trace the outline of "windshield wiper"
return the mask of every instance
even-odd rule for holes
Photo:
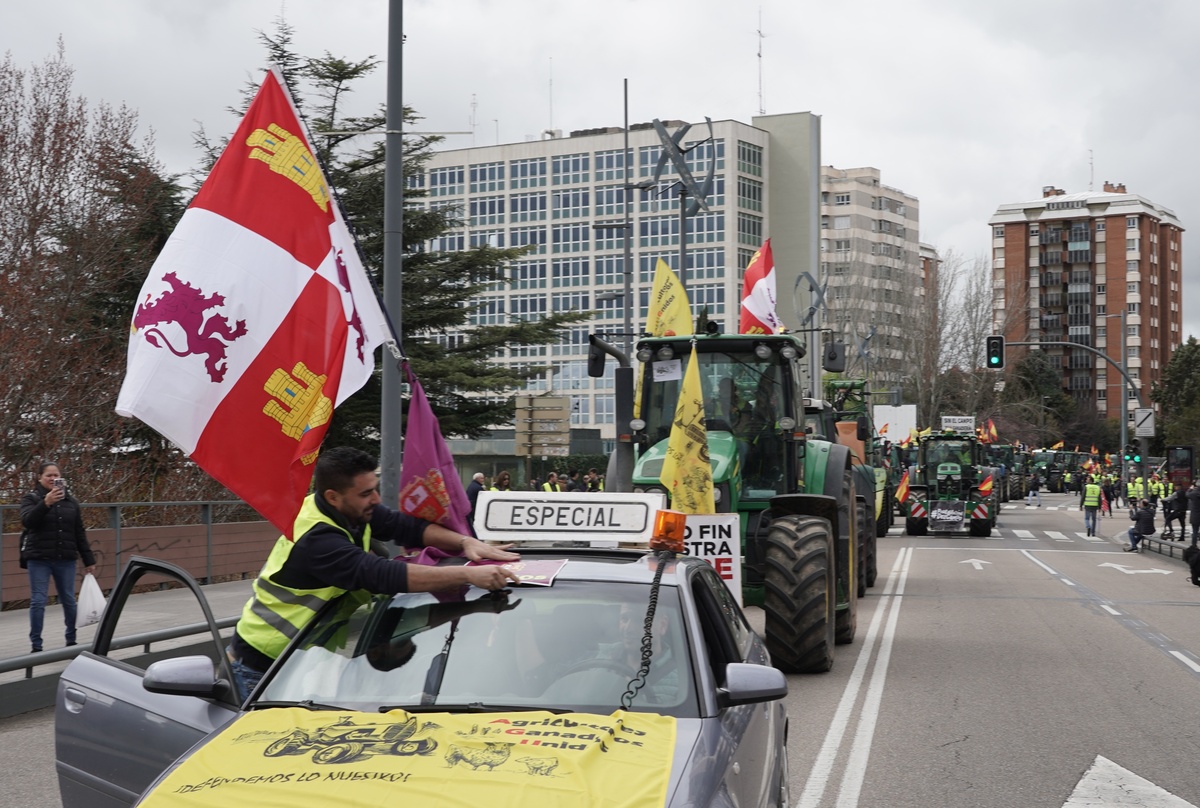
[[[297,707],[314,711],[342,711],[356,709],[342,705],[331,705],[315,702],[311,700],[297,701],[259,701],[252,704],[250,709],[267,708]]]
[[[426,704],[410,705],[387,705],[379,707],[379,712],[384,713],[394,710],[401,710],[412,713],[427,713],[440,712],[463,713],[500,712],[542,711],[560,714],[575,712],[570,709],[527,704],[511,705],[476,702],[466,703]]]

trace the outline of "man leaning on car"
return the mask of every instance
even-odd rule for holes
[[[294,523],[293,538],[280,536],[253,585],[253,594],[243,610],[228,651],[240,697],[245,699],[284,648],[326,603],[348,591],[361,590],[374,594],[452,590],[470,584],[486,590],[503,589],[516,574],[497,565],[440,567],[399,563],[371,552],[373,540],[391,541],[410,549],[428,546],[475,561],[487,559],[505,561],[518,560],[518,555],[432,523],[390,509],[380,504],[376,458],[364,452],[344,446],[320,453],[314,472],[314,493],[306,497]]]

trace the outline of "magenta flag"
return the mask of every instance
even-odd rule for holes
[[[411,387],[411,398],[405,434],[405,442],[400,482],[399,506],[401,511],[467,535],[473,535],[467,524],[466,515],[470,509],[469,501],[454,465],[452,456],[441,433],[439,423],[430,406],[423,389],[407,363],[404,368]]]

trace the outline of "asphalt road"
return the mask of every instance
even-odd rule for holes
[[[1083,533],[1082,515],[1066,495],[1044,495],[1041,509],[1012,503],[1001,513],[999,530],[991,538],[890,536],[880,540],[879,582],[861,601],[856,642],[839,648],[833,672],[789,678],[791,805],[845,808],[1018,808],[1135,805],[1145,808],[1200,806],[1200,656],[1200,588],[1190,585],[1182,562],[1157,555],[1124,554],[1114,538],[1130,524],[1123,512],[1101,522],[1101,536],[1091,541]],[[45,710],[0,722],[0,807],[27,808],[60,805],[53,765],[53,711]],[[761,613],[751,608],[751,619],[761,623]]]

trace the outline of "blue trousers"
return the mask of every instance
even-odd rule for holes
[[[30,642],[33,649],[41,649],[43,645],[42,634],[45,609],[48,600],[49,582],[52,576],[58,597],[63,608],[65,627],[65,640],[68,644],[76,642],[76,628],[77,604],[74,590],[76,573],[76,562],[72,560],[44,560],[30,559],[27,563],[31,589],[30,615]]]
[[[1085,531],[1094,536],[1097,528],[1097,522],[1098,506],[1084,506],[1085,526]]]

